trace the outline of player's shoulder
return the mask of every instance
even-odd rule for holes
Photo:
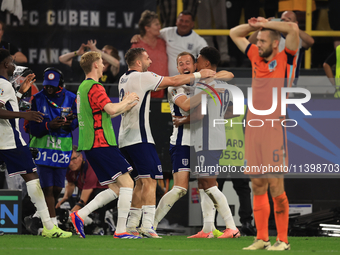
[[[0,85],[2,85],[8,87],[8,86],[12,87],[11,83],[6,79],[4,78],[0,78]]]
[[[139,74],[143,77],[149,77],[156,78],[160,77],[158,78],[162,77],[162,76],[150,71],[146,71],[148,72],[142,72]]]
[[[160,31],[161,34],[171,33],[175,31],[176,31],[176,27],[164,27],[166,28],[162,28]]]

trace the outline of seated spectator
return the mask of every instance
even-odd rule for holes
[[[21,52],[18,49],[15,45],[9,42],[2,40],[3,34],[4,36],[5,27],[6,27],[4,22],[2,21],[0,21],[0,48],[3,48],[8,50],[16,63],[27,63],[27,57]]]
[[[71,212],[77,211],[83,207],[99,193],[109,187],[107,185],[101,186],[95,173],[88,161],[84,159],[82,153],[77,151],[79,146],[73,145],[73,150],[69,166],[67,170],[66,177],[67,183],[65,188],[65,192],[63,198],[56,204],[56,209],[60,207],[65,201],[69,201],[71,206]],[[100,223],[99,226],[104,229],[104,233],[107,229],[104,227],[105,217],[105,213],[112,204],[110,204],[98,209]],[[74,203],[74,199],[71,198],[76,186],[78,189],[78,194],[76,200],[79,202]],[[88,217],[84,219],[85,226],[92,223],[92,219]]]
[[[75,187],[78,187],[79,192],[78,197],[79,197],[78,201],[71,210],[72,212],[81,209],[85,205],[93,198],[95,194],[107,188],[107,186],[102,186],[99,184],[98,179],[92,168],[87,160],[84,160],[82,153],[77,151],[78,147],[79,146],[73,145],[73,150],[69,166],[67,170],[66,176],[67,184],[65,188],[65,192],[63,198],[57,203],[56,208],[58,208],[66,201],[71,197],[74,191]]]
[[[112,83],[117,82],[119,78],[118,76],[120,68],[120,61],[119,63],[120,58],[118,54],[118,50],[110,45],[106,45],[100,50],[96,47],[97,41],[95,40],[88,40],[87,44],[82,44],[78,50],[59,56],[59,61],[64,64],[72,68],[74,78],[73,82],[82,82],[84,79],[84,72],[80,66],[79,62],[75,57],[81,56],[88,50],[94,51],[101,52],[104,66],[103,72],[103,76],[100,78],[99,82],[103,84]],[[108,96],[111,86],[105,86]]]
[[[163,39],[159,38],[161,26],[156,13],[148,10],[145,10],[142,14],[139,23],[139,27],[141,38],[139,42],[132,44],[131,48],[142,48],[146,49],[152,62],[148,70],[162,76],[169,76],[168,71],[168,59],[166,51],[166,44]],[[156,98],[164,98],[164,90],[159,91],[151,92],[151,97]]]

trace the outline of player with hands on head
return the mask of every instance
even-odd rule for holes
[[[299,70],[301,65],[301,61],[304,54],[305,50],[308,50],[314,43],[314,39],[304,31],[300,29],[299,30],[299,47],[295,61],[296,67],[295,72],[294,87],[295,85],[296,87],[300,71],[299,73]],[[297,18],[295,13],[291,11],[286,11],[282,13],[280,21],[283,22],[292,22],[298,24]],[[279,48],[280,52],[284,50],[285,48],[285,41],[287,34],[285,33],[280,33]],[[257,35],[259,31],[258,29],[257,31],[252,34],[248,39],[250,43],[256,44],[257,39]],[[272,18],[268,18],[268,21],[276,21],[276,19]]]
[[[284,189],[284,177],[283,172],[270,172],[264,173],[253,170],[253,166],[267,165],[280,167],[288,165],[288,157],[287,144],[285,131],[279,122],[254,128],[247,126],[245,133],[245,159],[246,165],[250,169],[245,173],[250,175],[254,195],[253,204],[253,210],[255,222],[257,230],[257,236],[253,244],[242,249],[249,250],[267,249],[270,250],[290,250],[290,245],[288,239],[289,202]],[[281,88],[285,86],[291,86],[294,79],[296,63],[294,58],[298,49],[299,41],[299,29],[296,23],[290,22],[282,22],[272,21],[270,22],[262,17],[248,19],[248,24],[240,25],[231,29],[230,34],[232,39],[241,51],[247,55],[252,64],[252,71],[253,105],[255,109],[270,109],[272,102],[268,99],[272,98],[273,88],[277,89],[278,95],[281,95]],[[270,212],[270,206],[267,191],[269,188],[274,204],[274,211],[276,227],[278,234],[276,243],[272,246],[269,240],[268,229],[268,224]],[[280,96],[276,98],[279,106],[273,113],[264,116],[255,114],[248,110],[247,115],[247,122],[251,119],[283,119],[286,117],[281,115],[281,101]],[[260,29],[256,45],[250,43],[246,38],[249,33]],[[287,34],[285,42],[285,47],[284,51],[279,52],[279,47],[280,33]]]

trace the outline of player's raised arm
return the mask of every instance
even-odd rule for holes
[[[179,86],[186,84],[188,84],[195,79],[206,78],[213,77],[216,73],[215,71],[208,69],[203,69],[199,72],[197,72],[190,74],[186,74],[178,75],[170,77],[164,77],[161,83],[158,87],[156,91],[167,88],[167,87],[172,86],[174,87]]]
[[[217,72],[215,76],[213,77],[218,80],[228,81],[234,78],[234,74],[231,72],[224,70],[220,70],[222,71]]]
[[[244,53],[245,53],[245,51],[250,42],[248,41],[246,37],[250,32],[255,31],[258,29],[251,26],[248,24],[242,24],[231,29],[230,32],[230,36],[231,38],[240,50]]]
[[[286,38],[285,45],[289,50],[297,50],[299,46],[299,29],[297,24],[293,22],[278,22],[274,21],[268,22],[257,21],[257,27],[258,26],[269,29],[276,30],[282,33],[287,34]],[[256,22],[253,23],[255,26]]]

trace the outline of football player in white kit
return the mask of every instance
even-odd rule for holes
[[[197,159],[197,163],[192,163],[191,169],[194,169],[198,175],[198,184],[200,191],[202,209],[204,221],[203,230],[188,238],[210,238],[215,237],[213,233],[214,229],[215,207],[222,217],[226,225],[226,229],[222,235],[217,238],[236,238],[241,235],[235,225],[227,200],[223,193],[219,191],[216,185],[216,179],[219,171],[207,171],[211,167],[217,167],[219,164],[219,159],[222,151],[226,146],[224,125],[213,125],[213,120],[228,118],[232,117],[231,94],[227,89],[223,93],[218,93],[221,98],[221,105],[217,104],[209,97],[206,103],[207,115],[201,115],[201,107],[197,107],[190,117],[182,118],[181,123],[186,123],[190,120],[191,132],[191,140],[195,148]],[[206,47],[201,50],[196,65],[198,71],[204,68],[209,68],[216,70],[220,57],[219,51],[212,47]],[[221,81],[215,80],[208,85],[215,85],[215,88],[224,88],[227,83]],[[196,84],[196,87],[205,87],[204,85]],[[196,89],[196,93],[201,91],[200,89]],[[209,196],[210,199],[206,199],[206,195]]]
[[[187,193],[190,171],[190,148],[191,144],[190,139],[190,125],[188,123],[177,127],[174,124],[172,136],[170,138],[170,151],[173,168],[172,173],[173,173],[174,185],[172,189],[163,196],[158,205],[156,210],[154,226],[155,230],[159,223],[169,211],[177,200],[178,200]],[[193,87],[186,85],[178,87],[168,87],[168,99],[170,106],[172,116],[187,116],[190,114],[189,110],[200,104],[201,98],[201,94],[195,96],[190,98]],[[177,69],[180,74],[186,74],[195,72],[196,66],[194,56],[188,52],[182,52],[177,57]],[[231,80],[234,76],[232,73],[223,70],[216,74],[217,79]],[[213,203],[209,197],[203,192],[201,195],[201,202],[207,200],[211,208],[215,209]],[[218,236],[223,234],[214,227],[213,228],[214,236],[219,237]]]
[[[150,128],[149,121],[150,97],[150,91],[155,91],[166,88],[170,86],[179,86],[184,84],[188,84],[195,79],[213,77],[216,72],[212,70],[203,69],[199,72],[191,74],[168,77],[160,76],[147,70],[152,62],[144,48],[133,48],[126,53],[125,57],[129,70],[120,78],[119,85],[119,92],[120,100],[123,99],[126,93],[135,92],[139,96],[140,100],[134,108],[122,116],[119,134],[119,146],[125,157],[133,167],[132,175],[136,181],[136,185],[134,189],[129,217],[127,225],[127,231],[132,234],[139,235],[139,232],[147,237],[155,238],[159,238],[153,227],[155,213],[156,193],[157,179],[162,179],[163,177],[161,165],[156,150]],[[142,223],[138,233],[137,228],[139,224],[142,212],[143,214]]]

